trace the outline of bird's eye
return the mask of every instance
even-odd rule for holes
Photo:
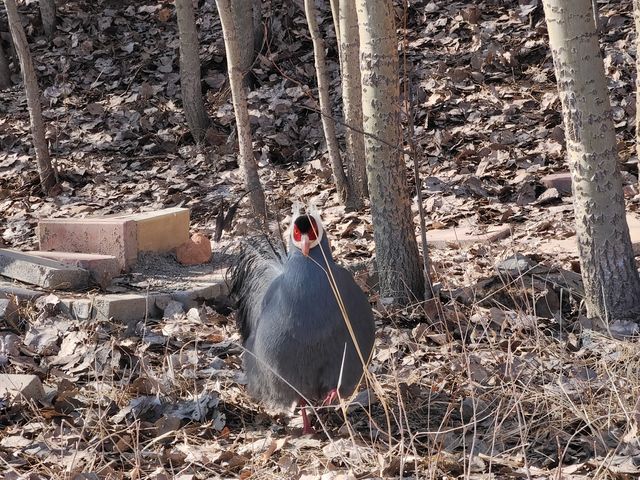
[[[294,224],[293,229],[293,238],[295,242],[301,241],[301,232],[297,225]]]

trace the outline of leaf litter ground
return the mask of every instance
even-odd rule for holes
[[[412,114],[429,228],[470,226],[480,232],[490,226],[509,223],[512,234],[501,242],[430,250],[441,300],[393,312],[381,307],[374,295],[372,225],[368,214],[347,213],[338,205],[326,161],[316,100],[312,50],[302,11],[296,2],[265,2],[264,14],[268,35],[252,71],[249,101],[255,150],[270,203],[285,225],[292,198],[312,199],[321,205],[336,257],[355,271],[377,306],[378,335],[368,388],[372,405],[320,412],[317,436],[301,437],[298,416],[272,415],[246,396],[241,372],[239,338],[229,313],[213,304],[168,318],[124,326],[116,322],[80,322],[60,314],[58,298],[49,296],[21,312],[21,322],[3,327],[0,339],[0,357],[5,373],[37,373],[47,388],[46,400],[29,406],[1,405],[0,467],[4,478],[400,478],[634,478],[638,473],[638,343],[621,337],[636,330],[626,325],[602,333],[581,316],[579,287],[568,289],[565,271],[557,281],[558,267],[576,268],[575,252],[544,249],[545,242],[573,237],[571,197],[544,188],[541,176],[566,169],[560,111],[541,8],[536,2],[434,2],[412,1],[404,28],[402,4],[397,6],[413,94]],[[62,176],[58,195],[46,199],[38,192],[25,102],[20,86],[0,93],[0,206],[3,243],[14,248],[34,248],[36,218],[129,212],[175,206],[191,208],[193,228],[211,234],[219,211],[236,201],[241,190],[222,41],[213,1],[200,4],[199,21],[206,103],[213,120],[205,145],[195,146],[186,129],[180,103],[175,18],[171,6],[140,2],[130,5],[104,1],[60,4],[60,27],[52,43],[40,37],[35,3],[23,8],[43,95],[48,139]],[[637,210],[634,144],[634,27],[628,5],[600,3],[602,42],[629,210]],[[518,251],[545,263],[550,268],[511,277],[496,273],[494,261]],[[230,235],[225,234],[215,256],[252,232],[249,208],[242,202]],[[339,96],[330,12],[322,10],[336,104]],[[540,268],[525,262],[526,271]]]

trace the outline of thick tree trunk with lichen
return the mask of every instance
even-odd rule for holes
[[[8,21],[13,41],[18,57],[23,77],[32,133],[36,159],[38,166],[41,187],[45,196],[56,183],[56,174],[52,165],[45,136],[45,129],[41,111],[40,92],[35,71],[24,30],[20,19],[15,0],[5,0]]]
[[[258,174],[257,163],[253,154],[252,141],[246,94],[243,82],[243,71],[238,65],[240,54],[240,46],[237,35],[237,29],[232,11],[231,0],[216,0],[218,10],[222,26],[227,60],[227,65],[238,134],[239,146],[239,161],[244,177],[245,188],[248,192],[254,212],[258,217],[264,219],[266,215],[265,197]]]
[[[329,92],[329,81],[326,67],[325,48],[324,42],[321,36],[317,20],[317,11],[314,0],[304,0],[305,12],[314,50],[314,56],[322,123],[330,161],[334,178],[340,201],[348,206],[354,202],[350,198],[349,190],[336,135],[335,124],[332,113]]]
[[[376,258],[380,279],[381,296],[392,299],[398,303],[407,303],[424,297],[424,279],[420,262],[406,181],[406,167],[401,157],[398,58],[393,8],[391,0],[356,0],[356,7],[359,26],[361,69],[363,120],[367,172],[376,250]]]
[[[601,52],[593,18],[592,4],[590,0],[576,0],[569,2],[558,0],[544,0],[543,2],[563,113],[568,160],[573,179],[574,205],[582,275],[585,289],[587,311],[590,316],[609,320],[628,319],[640,321],[640,279],[636,267],[626,219],[621,177],[618,168],[617,146]]]
[[[205,108],[201,85],[199,49],[199,43],[194,10],[192,0],[176,0],[175,3],[177,20],[179,32],[180,58],[180,75],[182,102],[189,130],[196,141],[202,141],[210,124],[210,120]]]
[[[11,78],[11,72],[9,68],[9,62],[3,48],[0,43],[0,89],[4,89],[9,87],[12,85]]]
[[[52,38],[55,32],[56,26],[56,9],[55,0],[39,0],[40,11],[41,19],[43,27],[44,32],[47,37]]]
[[[343,108],[345,128],[347,177],[354,201],[353,208],[360,210],[364,205],[364,200],[368,195],[364,142],[364,137],[361,130],[362,126],[362,106],[361,77],[359,61],[359,29],[354,0],[340,0],[338,11],[338,31],[342,86]]]

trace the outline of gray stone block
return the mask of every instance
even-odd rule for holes
[[[54,290],[85,289],[89,287],[89,272],[83,269],[66,265],[55,261],[4,249],[0,249],[0,275],[26,283]]]

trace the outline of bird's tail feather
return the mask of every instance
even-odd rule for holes
[[[284,245],[263,235],[251,238],[242,245],[237,261],[229,270],[229,274],[231,286],[230,291],[230,297],[237,304],[236,318],[237,326],[241,334],[243,342],[247,339],[254,328],[259,316],[263,298],[272,280],[281,273],[286,256]]]

